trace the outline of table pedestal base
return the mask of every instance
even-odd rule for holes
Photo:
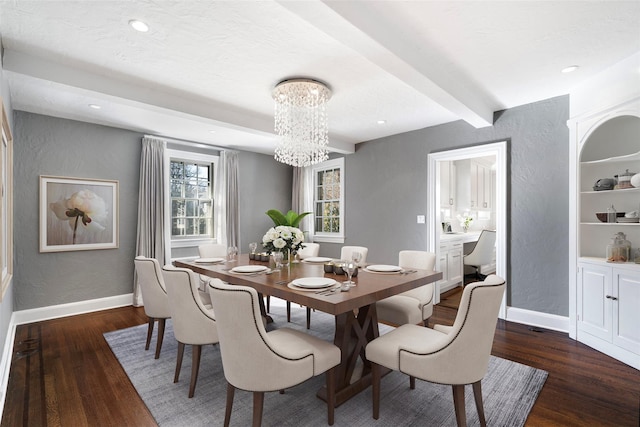
[[[357,312],[351,311],[335,316],[336,326],[334,344],[341,349],[341,362],[336,369],[336,407],[340,405],[371,385],[371,368],[370,363],[365,356],[365,348],[368,343],[379,336],[379,332],[377,320],[376,308],[375,303],[361,308]],[[318,391],[317,396],[326,402],[326,386]],[[359,363],[363,368],[360,376],[354,379],[354,373]]]

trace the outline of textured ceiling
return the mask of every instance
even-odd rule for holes
[[[568,93],[575,84],[640,51],[640,2],[499,1],[347,1],[333,2],[311,1],[41,1],[1,0],[0,5],[0,34],[4,49],[3,66],[9,81],[13,109],[91,122],[221,146],[271,153],[274,146],[272,88],[281,80],[292,77],[312,77],[329,83],[334,95],[328,105],[330,125],[330,144],[335,151],[348,153],[359,142],[462,119],[475,127],[491,126],[492,112]],[[130,19],[141,19],[151,26],[149,33],[138,33],[126,25]],[[581,66],[575,73],[563,74],[559,70],[574,63]],[[88,108],[89,103],[103,106],[99,111]]]

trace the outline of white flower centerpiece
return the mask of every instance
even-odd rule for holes
[[[283,252],[285,255],[291,252],[296,251],[301,248],[304,241],[304,235],[302,231],[295,227],[280,225],[269,229],[263,237],[262,242],[264,247],[269,254],[273,252]]]
[[[304,233],[297,227],[304,217],[311,212],[298,214],[290,210],[286,215],[276,209],[272,209],[265,213],[273,220],[275,226],[269,229],[263,237],[262,242],[264,247],[269,255],[273,252],[283,252],[283,258],[289,261],[291,260],[290,254],[302,248],[304,240]]]

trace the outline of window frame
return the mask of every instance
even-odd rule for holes
[[[0,127],[2,150],[0,150],[0,264],[0,281],[1,285],[0,296],[0,301],[3,301],[4,297],[12,283],[13,271],[13,157],[13,139],[4,104],[0,98],[1,109],[0,122]]]
[[[346,176],[344,162],[344,157],[339,157],[309,167],[311,171],[312,176],[309,180],[309,188],[312,195],[312,220],[313,242],[338,243],[344,243],[345,239],[345,204]],[[340,206],[339,211],[340,231],[336,233],[334,232],[319,232],[315,229],[316,219],[316,205],[318,201],[317,196],[317,174],[330,169],[340,169],[340,196],[338,200]]]
[[[219,205],[217,202],[216,185],[219,162],[219,156],[198,153],[187,151],[172,149],[166,149],[166,181],[165,190],[167,197],[167,224],[168,236],[171,243],[171,248],[183,248],[196,247],[205,244],[218,242],[218,237],[215,232],[217,229],[217,214],[216,209]],[[182,161],[212,164],[213,169],[211,178],[212,186],[212,206],[214,210],[212,220],[213,220],[212,229],[214,232],[214,237],[200,238],[202,237],[187,237],[189,236],[174,238],[172,231],[171,196],[171,188],[170,184],[171,178],[171,161]]]

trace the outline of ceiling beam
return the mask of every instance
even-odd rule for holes
[[[450,66],[446,71],[436,69],[430,61],[431,55],[437,54],[437,49],[430,46],[416,46],[414,40],[408,37],[404,37],[401,31],[392,31],[383,13],[373,8],[367,8],[366,13],[357,2],[325,2],[317,0],[301,2],[279,1],[282,6],[335,39],[357,51],[374,64],[418,91],[476,128],[491,126],[493,121],[492,97],[473,82],[460,70],[452,74]]]
[[[263,137],[275,137],[273,117],[258,114],[209,99],[199,98],[195,96],[186,96],[182,93],[172,93],[167,90],[158,90],[158,86],[152,83],[131,78],[107,76],[64,65],[56,62],[17,51],[5,49],[3,56],[3,66],[5,70],[82,90],[91,91],[104,96],[116,98],[122,104],[150,110],[158,113],[169,114],[187,119],[208,122],[213,126]],[[331,137],[329,144],[330,151],[346,154],[356,152],[354,143]]]

